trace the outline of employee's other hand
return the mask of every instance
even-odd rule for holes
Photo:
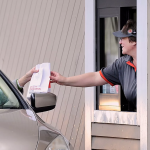
[[[56,83],[60,85],[63,85],[65,83],[66,77],[63,76],[56,72],[52,71],[51,70],[50,82],[52,83]]]
[[[26,83],[30,81],[33,74],[34,73],[36,73],[40,71],[35,69],[37,68],[34,67],[18,80],[19,84],[19,85],[23,87]]]

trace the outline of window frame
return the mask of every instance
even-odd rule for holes
[[[95,72],[95,65],[96,57],[95,59],[96,41],[96,26],[95,21],[96,17],[95,13],[96,11],[95,4],[95,0],[89,1],[91,0],[87,0],[85,4],[85,39],[85,73],[90,72]],[[88,111],[85,112],[85,114],[88,114],[91,116],[91,122],[100,122],[95,118],[98,118],[99,115],[103,115],[100,113],[103,111],[99,110],[96,110],[96,88],[94,87],[87,87],[89,88],[85,88],[85,105],[91,106],[88,109]],[[134,115],[135,117],[136,112],[130,112],[131,117],[132,119]],[[136,122],[138,123],[136,123],[132,125],[137,125],[140,123]],[[126,117],[126,112],[121,112],[125,114]],[[105,121],[105,123],[110,123],[106,121]],[[89,109],[91,113],[89,114],[89,113]],[[118,113],[120,112],[115,112]]]
[[[145,102],[147,100],[147,77],[144,79],[144,84],[141,79],[142,79],[143,76],[142,76],[143,72],[146,77],[147,73],[147,23],[147,19],[143,19],[146,18],[141,16],[147,16],[147,1],[145,1],[143,5],[140,0],[137,0],[137,16],[139,15],[140,17],[137,17],[137,25],[138,35],[140,34],[145,36],[145,41],[139,36],[137,37],[137,41],[139,42],[137,48],[137,58],[140,58],[142,54],[143,56],[143,51],[139,51],[143,44],[139,41],[144,41],[145,45],[145,47],[144,56],[142,57],[143,63],[144,61],[145,71],[142,67],[144,66],[138,65],[137,81],[137,83],[139,86],[142,81],[143,86],[142,88],[146,90],[144,92],[140,91],[140,87],[138,86],[137,87],[137,112],[132,112],[127,116],[133,118],[134,117],[137,119],[135,125],[141,125],[140,115],[140,111],[142,108],[144,109],[141,104],[141,99],[145,98],[144,99],[144,104],[146,103],[146,107],[147,106],[147,102]],[[85,73],[91,72],[95,72],[95,63],[96,57],[95,59],[96,39],[96,31],[95,27],[96,27],[95,23],[96,15],[95,16],[96,9],[95,4],[96,6],[96,0],[86,0],[85,3]],[[101,115],[102,110],[96,110],[96,88],[94,87],[87,87],[89,88],[85,88],[85,148],[86,150],[90,150],[91,148],[91,123],[96,122],[100,123],[100,121],[94,119],[98,118],[98,116]],[[144,136],[145,135],[147,130],[145,127],[145,122],[141,124],[144,124],[142,128],[144,132]],[[141,30],[140,25],[144,23],[143,22],[145,23],[145,28]],[[127,112],[117,112],[118,114],[120,113],[127,114]],[[142,111],[146,114],[147,109]],[[140,143],[143,143],[147,141],[141,141],[140,139]],[[140,70],[144,70],[141,75]],[[142,117],[142,119],[147,119],[144,117]],[[142,18],[143,21],[141,21],[141,17]],[[139,60],[138,64],[141,62]],[[144,31],[144,32],[141,31],[145,30]],[[99,114],[97,115],[94,114]],[[119,124],[121,123],[116,123]],[[140,132],[141,134],[141,129]]]
[[[10,80],[5,76],[7,75],[3,75],[5,74],[0,70],[0,75],[1,77],[11,90],[14,94],[15,95],[19,102],[22,107],[22,109],[29,109],[29,107],[19,92],[14,86]]]

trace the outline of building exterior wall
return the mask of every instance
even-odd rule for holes
[[[112,150],[112,149],[119,150],[130,150],[128,149],[136,150],[140,150],[140,127],[136,126],[128,125],[110,124],[96,123],[92,123],[92,149],[96,149],[101,150],[99,149]]]
[[[0,0],[0,53],[1,51],[0,60],[0,69],[12,80],[20,77],[37,64],[45,62],[51,62],[51,70],[56,71],[65,76],[71,76],[80,74],[85,72],[84,53],[84,6],[84,0]],[[61,86],[52,83],[52,93],[57,94],[57,104],[55,109],[51,111],[39,114],[44,121],[52,125],[62,132],[71,143],[75,150],[84,149],[84,102],[84,88],[77,88]],[[26,96],[28,84],[24,88],[25,90],[24,95]]]

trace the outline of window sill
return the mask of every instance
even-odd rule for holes
[[[137,118],[137,112],[125,112],[111,111],[95,110],[94,111],[94,121],[92,122],[102,123],[106,123],[121,124],[134,125],[138,125]]]

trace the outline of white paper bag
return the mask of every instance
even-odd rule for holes
[[[33,93],[45,93],[50,92],[50,77],[49,79],[50,75],[50,63],[44,63],[36,65],[36,70],[40,70],[39,71],[38,73],[34,73],[31,79],[28,90],[27,95],[27,97],[30,101],[30,95]]]

